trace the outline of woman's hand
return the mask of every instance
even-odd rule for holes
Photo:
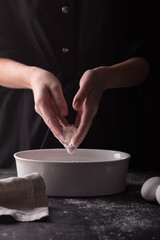
[[[80,81],[80,86],[79,90],[75,96],[73,102],[73,108],[77,111],[77,115],[75,123],[75,126],[78,128],[77,133],[73,139],[73,143],[76,147],[82,142],[88,131],[92,123],[94,117],[97,112],[101,96],[104,90],[112,88],[120,88],[136,86],[144,82],[148,76],[149,72],[149,65],[146,59],[139,57],[133,57],[123,62],[110,66],[104,66],[98,67],[92,70],[87,70],[82,77]]]
[[[73,139],[73,143],[76,147],[82,142],[90,127],[94,117],[97,112],[101,96],[105,89],[114,88],[132,87],[143,83],[148,76],[150,69],[149,64],[145,58],[139,57],[134,57],[109,67],[105,66],[98,67],[92,70],[89,70],[85,72],[80,81],[80,86],[79,90],[75,96],[73,102],[73,108],[77,111],[77,115],[75,123],[76,127],[78,127],[77,133]],[[62,141],[63,137],[62,125],[68,125],[65,117],[68,113],[67,105],[63,95],[61,86],[59,81],[52,73],[37,67],[31,67],[14,61],[9,59],[0,59],[0,85],[11,88],[28,88],[33,90],[35,103],[35,109],[42,117],[55,136]]]
[[[105,80],[99,76],[99,75],[96,70],[87,70],[83,75],[80,81],[80,87],[77,93],[74,98],[73,103],[73,107],[77,112],[76,120],[75,121],[75,125],[78,129],[76,134],[73,139],[73,145],[78,146],[82,142],[88,131],[96,114],[98,110],[99,103],[104,90],[105,90]]]
[[[66,102],[63,95],[61,85],[58,79],[51,73],[45,70],[35,67],[32,73],[30,82],[32,90],[33,90],[35,105],[35,110],[43,119],[46,124],[50,129],[52,131],[56,138],[63,140],[63,136],[62,125],[67,125],[67,122],[64,117],[68,114],[68,110]]]
[[[62,125],[68,125],[68,124],[64,117],[68,114],[68,110],[66,102],[63,95],[61,85],[58,79],[51,73],[43,69],[33,66],[28,66],[12,60],[3,58],[0,58],[0,85],[10,88],[28,89],[32,89],[34,95],[35,107],[36,112],[40,115],[56,137],[62,141],[63,137]]]

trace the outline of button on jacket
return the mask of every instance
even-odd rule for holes
[[[61,82],[64,94],[69,107],[69,114],[68,119],[70,123],[74,123],[75,113],[71,106],[73,98],[78,88],[79,81],[84,71],[100,66],[108,66],[122,61],[134,56],[140,56],[144,57],[149,61],[151,68],[155,75],[159,55],[158,20],[158,16],[156,13],[156,6],[151,7],[146,5],[146,1],[92,0],[6,0],[0,2],[0,57],[12,59],[30,66],[37,66],[45,69],[53,73]],[[15,151],[37,148],[53,148],[62,147],[44,123],[40,116],[35,113],[33,95],[31,90],[21,89],[12,89],[0,87],[0,167],[14,167],[14,162],[13,155]],[[98,113],[94,120],[93,125],[80,147],[113,149],[129,151],[134,153],[137,145],[135,130],[137,131],[137,117],[135,108],[136,102],[140,100],[139,93],[151,88],[156,84],[156,80],[151,81],[149,78],[144,85],[139,88],[109,90],[105,92],[102,98]]]

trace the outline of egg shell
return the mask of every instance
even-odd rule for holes
[[[160,185],[159,185],[156,190],[156,199],[159,204],[160,204]]]
[[[160,184],[160,177],[153,177],[149,179],[142,185],[141,192],[141,194],[144,199],[148,201],[156,201],[156,192],[157,188]],[[160,194],[159,195],[160,197]]]

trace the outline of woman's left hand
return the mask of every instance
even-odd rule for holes
[[[80,81],[80,87],[77,93],[74,98],[73,103],[73,108],[77,111],[77,115],[75,123],[75,126],[78,128],[77,133],[72,140],[74,145],[77,147],[83,140],[87,133],[92,123],[94,117],[98,110],[100,99],[102,95],[104,90],[112,88],[120,88],[136,86],[143,83],[148,76],[150,69],[149,63],[145,58],[139,57],[133,57],[123,62],[110,66],[104,66],[98,67],[92,70],[87,70],[83,75]]]
[[[73,100],[73,107],[77,112],[76,120],[75,121],[75,125],[78,129],[76,134],[73,139],[73,144],[77,147],[78,147],[85,137],[87,133],[98,110],[100,100],[104,90],[105,90],[105,81],[104,79],[100,77],[96,70],[87,70],[83,75],[80,81],[80,87]]]

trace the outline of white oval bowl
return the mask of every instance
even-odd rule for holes
[[[106,195],[116,194],[121,192],[125,190],[126,186],[126,179],[128,171],[128,164],[130,156],[129,154],[124,152],[107,150],[87,149],[77,149],[73,155],[68,154],[65,149],[43,149],[39,150],[31,150],[18,152],[14,154],[16,162],[17,171],[18,177],[22,177],[33,172],[37,172],[42,175],[45,181],[46,185],[46,192],[48,196],[73,197],[101,196]]]

